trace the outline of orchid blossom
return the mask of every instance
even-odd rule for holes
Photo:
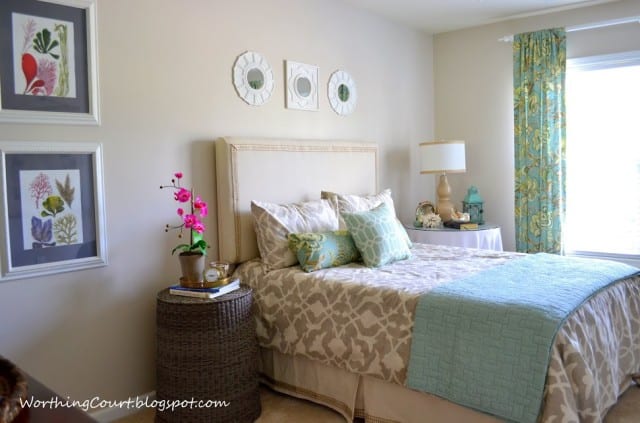
[[[198,253],[205,254],[206,250],[209,246],[203,238],[203,234],[206,229],[205,224],[198,218],[207,216],[208,211],[207,207],[207,203],[202,200],[200,196],[194,197],[192,189],[187,189],[180,186],[180,181],[183,176],[183,172],[176,172],[173,179],[171,181],[171,185],[161,185],[160,188],[169,188],[174,190],[174,200],[180,203],[187,204],[191,206],[186,209],[182,207],[177,207],[177,214],[182,220],[182,224],[173,226],[167,224],[164,231],[167,232],[171,229],[179,229],[178,238],[182,238],[182,234],[183,230],[188,229],[190,234],[190,240],[189,244],[180,244],[172,250],[172,254],[179,250],[183,253]]]

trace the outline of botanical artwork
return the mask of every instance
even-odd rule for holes
[[[80,177],[79,169],[69,170],[23,170],[19,172],[21,207],[22,211],[23,245],[24,250],[28,250],[83,243]]]
[[[74,50],[74,27],[72,22],[16,13],[12,13],[12,26],[14,65],[14,87],[16,95],[48,96],[70,98],[76,98]]]

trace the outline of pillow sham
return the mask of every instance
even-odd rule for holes
[[[291,266],[297,264],[297,259],[289,248],[287,237],[289,233],[330,231],[338,229],[338,217],[336,209],[329,200],[316,200],[302,203],[276,204],[258,201],[251,201],[251,211],[253,215],[258,247],[262,261],[266,266],[268,271]]]
[[[389,204],[395,216],[395,209],[390,189],[386,189],[377,194],[367,195],[344,194],[327,191],[321,191],[321,198],[330,200],[335,199],[336,204],[340,213],[353,213],[370,210],[384,202],[385,203]]]
[[[412,257],[411,253],[402,233],[404,229],[398,225],[396,217],[387,203],[383,203],[368,212],[344,213],[342,216],[349,230],[366,266],[371,267],[377,267]]]
[[[342,215],[344,213],[354,213],[368,211],[378,206],[383,203],[386,203],[396,219],[398,225],[400,229],[400,233],[410,249],[412,247],[412,243],[407,233],[402,224],[397,217],[390,189],[386,189],[377,194],[369,195],[341,194],[328,191],[321,191],[321,198],[333,201],[334,206],[338,208],[340,229],[347,228]]]
[[[289,247],[296,257],[302,270],[309,272],[326,268],[339,266],[360,260],[360,255],[349,232],[345,230],[332,231],[317,233],[292,233],[288,235]]]

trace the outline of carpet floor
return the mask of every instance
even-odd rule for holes
[[[261,387],[262,414],[255,423],[296,423],[300,422],[311,423],[344,423],[343,416],[325,407],[300,399],[278,393],[267,388]],[[604,423],[640,423],[640,387],[632,387],[627,390],[618,403],[606,416]],[[142,411],[116,421],[115,423],[150,423],[154,422],[155,411],[151,409],[146,409]]]

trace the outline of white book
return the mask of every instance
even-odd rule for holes
[[[188,288],[177,285],[170,286],[169,294],[177,295],[201,298],[206,298],[210,299],[215,298],[236,290],[240,288],[240,282],[238,278],[232,282],[220,287],[212,288]]]

